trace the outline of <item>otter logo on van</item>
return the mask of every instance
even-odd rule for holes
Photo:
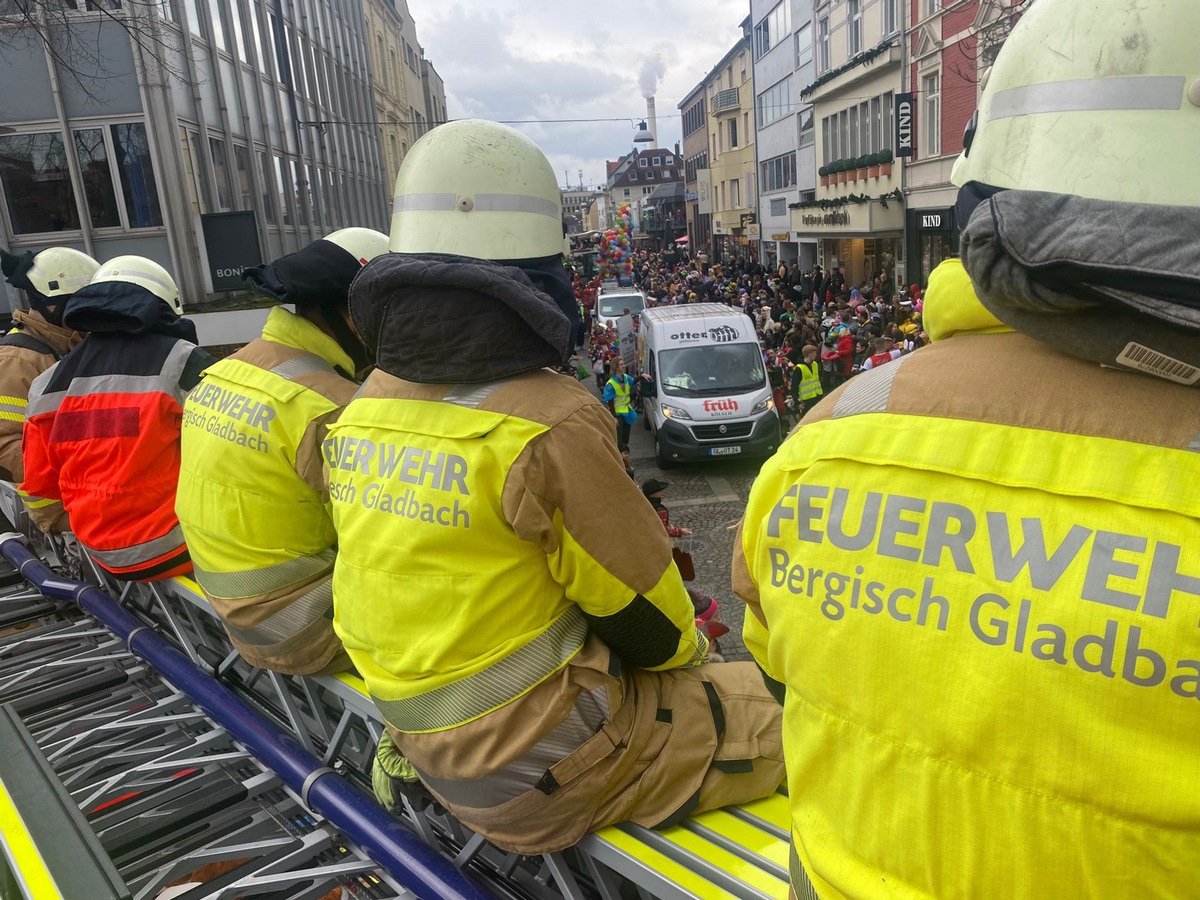
[[[722,343],[736,341],[740,335],[737,329],[730,326],[722,325],[713,328],[706,332],[683,331],[670,335],[670,341],[697,341],[708,338],[715,342]]]

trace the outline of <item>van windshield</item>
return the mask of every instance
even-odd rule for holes
[[[639,294],[615,294],[606,296],[602,294],[598,300],[598,309],[600,317],[611,318],[618,318],[623,315],[624,310],[628,309],[631,314],[639,314],[644,308],[644,298]]]
[[[766,380],[761,349],[757,343],[736,343],[663,350],[658,355],[659,380],[665,395],[706,395],[743,393],[764,387]]]

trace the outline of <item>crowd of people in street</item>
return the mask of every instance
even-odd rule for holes
[[[813,403],[855,375],[896,359],[930,342],[922,327],[923,293],[917,284],[896,291],[893,272],[886,268],[856,286],[849,281],[844,267],[833,267],[826,273],[819,264],[807,270],[785,264],[770,272],[748,255],[709,265],[706,254],[642,251],[634,254],[632,285],[644,293],[648,307],[714,302],[743,310],[753,320],[784,431],[799,421]],[[618,444],[627,444],[631,410],[625,391],[636,391],[637,379],[625,371],[616,328],[596,322],[589,333],[588,362],[606,403],[617,397],[622,411],[617,416]],[[586,282],[576,272],[572,281],[585,321],[592,321],[591,311],[605,284],[602,275]],[[621,366],[619,377],[613,364]]]

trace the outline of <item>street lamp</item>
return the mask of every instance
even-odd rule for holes
[[[653,143],[655,139],[647,127],[646,120],[641,120],[637,128],[637,132],[633,139],[633,143]]]

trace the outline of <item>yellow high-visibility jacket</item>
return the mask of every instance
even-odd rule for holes
[[[927,326],[936,343],[853,380],[821,402],[764,468],[754,484],[735,555],[734,588],[749,604],[745,639],[768,675],[786,685],[785,737],[798,895],[808,880],[820,898],[1065,897],[1200,897],[1200,570],[1200,409],[1194,388],[1076,360],[999,324],[978,302],[958,261],[951,261],[936,273],[926,298]]]
[[[270,312],[262,337],[207,369],[200,384],[187,397],[184,410],[181,470],[176,506],[201,588],[222,618],[233,643],[250,663],[292,674],[308,674],[349,664],[332,629],[332,574],[336,540],[327,504],[319,449],[327,428],[358,388],[355,383],[334,370],[353,371],[353,363],[335,341],[310,322],[278,306]]]
[[[617,464],[609,413],[575,380],[540,370],[488,385],[412,384],[376,369],[330,431],[323,449],[340,549],[335,569],[335,629],[388,722],[399,731],[415,733],[443,730],[480,717],[521,695],[567,664],[590,629],[629,664],[652,670],[699,663],[707,651],[660,521]],[[588,466],[579,461],[611,454],[614,465]],[[470,678],[488,670],[486,691]],[[447,701],[454,684],[474,686]]]

